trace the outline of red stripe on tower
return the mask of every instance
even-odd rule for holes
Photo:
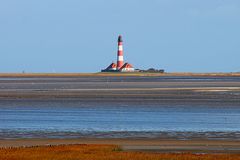
[[[123,44],[122,37],[121,34],[118,38],[118,48],[117,63],[117,70],[120,70],[123,65],[124,65],[123,52]]]

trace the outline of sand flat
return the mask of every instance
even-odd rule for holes
[[[0,78],[0,100],[32,99],[30,100],[39,99],[77,99],[85,102],[110,103],[114,102],[118,103],[125,102],[140,104],[162,104],[160,103],[169,104],[173,103],[182,104],[209,104],[230,105],[240,106],[240,77],[230,76],[179,76],[114,76],[89,76],[84,75],[80,76],[50,77],[47,76],[43,77],[4,77]]]

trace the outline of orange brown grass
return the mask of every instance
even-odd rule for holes
[[[4,148],[0,149],[0,160],[136,160],[194,160],[240,160],[240,154],[205,154],[199,155],[188,153],[175,154],[167,153],[159,153],[137,152],[128,152],[122,151],[118,146],[114,145],[62,145],[58,146],[50,146],[32,147],[8,148]]]

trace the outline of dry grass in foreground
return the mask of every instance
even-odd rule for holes
[[[168,160],[240,160],[240,154],[211,154],[199,155],[187,153],[179,154],[148,153],[140,152],[128,152],[122,151],[118,146],[112,145],[63,145],[59,146],[47,146],[37,147],[5,148],[0,149],[0,160],[135,160],[133,159],[140,160],[163,160],[161,159]]]

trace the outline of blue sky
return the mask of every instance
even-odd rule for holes
[[[132,63],[137,68],[146,69],[151,67],[158,68],[162,68],[169,72],[235,72],[240,71],[240,0],[120,0],[25,0],[0,0],[0,56],[1,54],[0,72],[39,72],[97,72],[116,60],[117,44],[117,35],[123,34],[125,61]]]

